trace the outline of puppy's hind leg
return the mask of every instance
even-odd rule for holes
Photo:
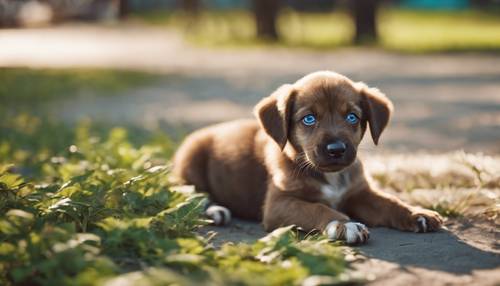
[[[187,137],[174,156],[174,163],[173,174],[179,183],[191,185],[194,185],[197,192],[201,192],[210,195],[211,191],[209,181],[207,177],[209,156],[211,145],[211,138],[210,134],[202,131],[198,131]],[[205,216],[212,220],[214,225],[227,225],[231,219],[231,212],[225,207],[214,204],[207,199],[204,212]]]
[[[211,220],[212,220],[213,225],[222,226],[227,225],[230,223],[231,219],[231,213],[229,209],[223,206],[218,205],[214,204],[207,200],[207,203],[205,211],[205,215]]]

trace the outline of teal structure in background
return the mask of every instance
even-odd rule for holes
[[[471,0],[393,0],[388,2],[408,8],[425,9],[453,10],[469,8]],[[282,3],[301,11],[329,11],[333,9],[333,7],[341,1],[337,0],[283,0]],[[132,10],[149,10],[161,8],[166,9],[174,9],[179,6],[179,0],[128,0],[129,5]],[[252,1],[250,0],[199,0],[202,7],[206,8],[227,9],[247,9],[251,7]]]
[[[454,10],[467,8],[471,5],[468,0],[405,0],[401,3],[403,7],[413,8],[432,9]]]

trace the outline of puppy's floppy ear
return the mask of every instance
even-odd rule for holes
[[[373,142],[377,145],[381,134],[387,125],[391,116],[393,108],[393,104],[382,92],[375,88],[370,88],[365,84],[361,82],[357,84],[360,89],[360,92],[363,97],[362,103],[364,114],[364,118],[368,121]]]
[[[269,96],[261,100],[254,109],[254,113],[258,120],[261,126],[270,137],[283,149],[287,143],[288,137],[288,132],[290,121],[290,115],[295,93],[293,86],[289,84],[284,84]]]

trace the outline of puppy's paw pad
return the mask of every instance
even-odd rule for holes
[[[229,224],[231,220],[231,214],[230,210],[225,207],[217,205],[212,205],[207,208],[205,212],[205,215],[212,220],[214,225],[222,226],[225,225]]]
[[[332,221],[326,227],[325,231],[327,235],[330,239],[339,240],[343,240],[347,242],[345,243],[352,244],[365,243],[369,238],[369,230],[364,224],[356,222],[348,222],[344,223],[336,221]]]

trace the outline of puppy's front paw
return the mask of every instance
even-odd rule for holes
[[[413,225],[411,230],[415,232],[431,232],[436,231],[442,226],[443,220],[437,212],[429,210],[423,209],[418,209],[413,212],[411,216],[411,220],[413,221],[412,225]]]
[[[325,233],[330,239],[337,240],[342,240],[349,244],[353,244],[364,243],[369,239],[369,231],[367,227],[363,224],[356,222],[347,222],[331,221],[325,229]]]
[[[211,205],[206,209],[205,214],[206,216],[212,220],[214,225],[216,225],[220,226],[229,224],[231,220],[231,214],[230,210],[225,207],[217,205]]]

